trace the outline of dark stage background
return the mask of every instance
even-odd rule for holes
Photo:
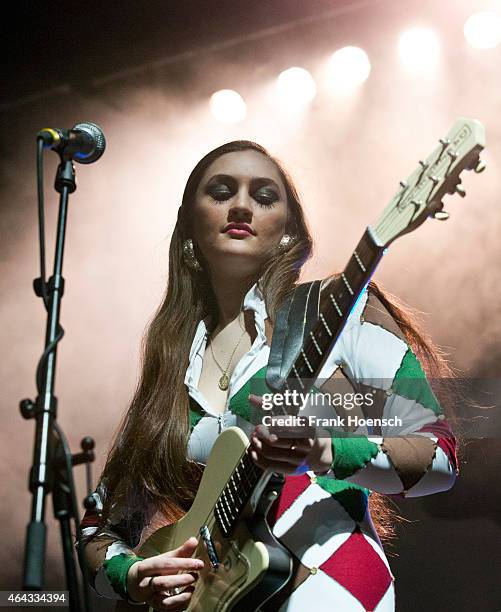
[[[325,276],[342,267],[367,224],[375,219],[420,158],[428,154],[458,116],[476,117],[487,127],[486,170],[483,175],[464,177],[467,199],[451,198],[447,206],[452,218],[445,224],[430,222],[393,245],[375,276],[385,287],[421,311],[425,327],[465,378],[498,379],[501,371],[500,202],[501,123],[501,46],[486,50],[471,49],[463,38],[463,22],[472,12],[483,9],[501,10],[501,1],[296,0],[184,2],[127,0],[120,2],[19,2],[6,5],[13,15],[3,20],[6,49],[2,97],[1,226],[2,444],[0,466],[2,480],[0,590],[20,588],[25,526],[29,519],[28,472],[32,457],[33,423],[22,420],[17,407],[20,398],[35,395],[34,370],[43,345],[45,317],[41,302],[32,293],[31,282],[38,274],[35,174],[35,135],[44,126],[70,127],[81,120],[101,125],[109,142],[106,153],[95,165],[77,167],[78,190],[71,196],[64,270],[66,285],[61,322],[67,333],[59,346],[56,394],[59,399],[59,420],[75,452],[83,435],[93,435],[97,444],[96,476],[102,466],[111,437],[133,391],[137,379],[140,336],[161,298],[166,279],[168,246],[183,188],[191,167],[207,150],[234,138],[256,139],[281,158],[298,184],[316,244],[315,257],[305,268],[303,280]],[[501,451],[499,425],[483,426],[484,439],[463,438],[461,454],[462,474],[451,492],[398,503],[404,520],[398,526],[398,536],[387,550],[396,581],[398,611],[495,612],[501,610],[500,497],[499,474]],[[346,45],[361,46],[368,54],[373,68],[369,77],[353,94],[338,96],[326,86],[324,70],[329,54]],[[277,73],[293,65],[308,68],[317,81],[317,96],[303,112],[292,116],[273,103],[271,92]],[[433,28],[440,40],[440,54],[435,64],[420,75],[403,68],[397,50],[399,33],[415,25]],[[247,102],[247,118],[238,125],[221,125],[209,113],[210,94],[222,88],[237,89]],[[48,508],[47,588],[63,589],[64,577],[57,527]],[[52,187],[57,156],[46,154],[48,262],[51,267],[57,203]],[[83,468],[77,468],[78,498],[85,495]],[[96,601],[94,610],[106,610],[108,606]]]

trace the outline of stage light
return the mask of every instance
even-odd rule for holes
[[[498,45],[501,41],[501,15],[493,11],[481,11],[470,16],[466,21],[464,25],[464,34],[466,39],[470,46],[476,49],[489,49]]]
[[[371,70],[371,65],[368,57],[365,51],[360,48],[352,46],[347,46],[336,51],[331,58],[328,67],[328,78],[331,89],[335,92],[344,92],[352,90],[367,79]]]
[[[245,118],[247,111],[246,105],[242,97],[234,90],[223,89],[216,92],[211,96],[210,103],[210,108],[213,115],[216,119],[222,123],[229,124],[235,124],[239,123]]]
[[[440,52],[440,46],[438,38],[432,29],[421,27],[416,27],[406,31],[400,36],[399,45],[399,54],[402,61],[407,67],[418,72],[428,70],[434,67],[437,63]]]
[[[296,109],[300,108],[312,101],[316,94],[317,89],[315,81],[309,72],[305,69],[298,67],[293,67],[281,72],[277,79],[276,87],[276,91],[281,102],[287,110]]]

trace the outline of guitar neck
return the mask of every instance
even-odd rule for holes
[[[323,289],[321,296],[318,320],[307,336],[299,353],[292,366],[286,379],[286,387],[305,393],[310,390],[319,374],[327,356],[336,342],[351,312],[362,294],[385,251],[385,247],[378,244],[373,231],[368,227],[350,258],[343,272],[332,280],[327,287]]]

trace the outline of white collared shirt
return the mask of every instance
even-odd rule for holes
[[[267,344],[265,333],[265,321],[267,314],[262,294],[256,283],[249,290],[245,296],[243,303],[243,310],[253,310],[257,335],[249,351],[243,355],[235,367],[230,377],[228,393],[224,413],[219,413],[215,411],[198,388],[203,365],[203,359],[207,344],[208,334],[206,320],[201,320],[196,330],[190,351],[189,365],[187,369],[184,381],[190,395],[205,412],[204,416],[197,424],[191,434],[188,447],[188,453],[191,458],[202,463],[206,463],[207,458],[218,434],[224,429],[231,426],[238,426],[248,434],[253,429],[253,425],[228,410],[231,399],[251,377],[268,363],[270,348]]]
[[[189,394],[206,413],[192,431],[188,446],[188,453],[191,459],[205,463],[217,436],[223,429],[233,426],[238,426],[249,435],[255,426],[229,410],[230,400],[254,374],[267,365],[270,352],[265,333],[265,320],[268,316],[262,293],[256,282],[245,295],[243,303],[243,310],[253,310],[257,335],[249,351],[243,355],[235,367],[230,377],[228,393],[224,412],[220,413],[215,411],[204,396],[198,389],[208,337],[207,320],[201,320],[196,330],[190,351],[189,363],[184,380]],[[325,362],[319,377],[328,378],[338,366],[340,359],[339,354],[341,342],[338,342]],[[365,303],[364,298],[359,305],[361,309]]]
[[[228,395],[225,408],[226,411],[231,399],[240,389],[250,377],[266,365],[268,361],[270,348],[267,344],[265,333],[265,320],[268,316],[266,311],[265,304],[262,294],[256,283],[249,290],[244,298],[243,310],[253,310],[257,335],[249,351],[243,355],[235,367],[230,377]],[[184,382],[188,389],[189,395],[210,415],[218,417],[218,413],[214,411],[203,395],[197,390],[202,370],[204,353],[207,345],[208,334],[205,320],[201,320],[197,327],[190,351],[189,365],[187,369]]]

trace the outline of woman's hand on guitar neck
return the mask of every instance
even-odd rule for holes
[[[302,435],[295,438],[287,437],[280,437],[273,433],[264,425],[258,425],[251,436],[251,456],[253,460],[259,467],[281,473],[298,475],[310,470],[319,473],[326,473],[331,467],[334,459],[330,434],[324,430],[325,436],[320,437],[317,430],[315,437],[304,437],[305,428],[301,428]],[[261,408],[262,397],[250,394],[248,399],[256,408]]]
[[[188,606],[193,590],[192,586],[196,579],[192,572],[200,571],[205,564],[201,559],[191,558],[196,549],[198,543],[196,537],[191,537],[179,548],[143,560],[133,564],[130,568],[127,577],[127,587],[129,598],[135,602],[143,602],[158,610],[183,610]],[[183,588],[183,591],[178,594],[175,589]]]

